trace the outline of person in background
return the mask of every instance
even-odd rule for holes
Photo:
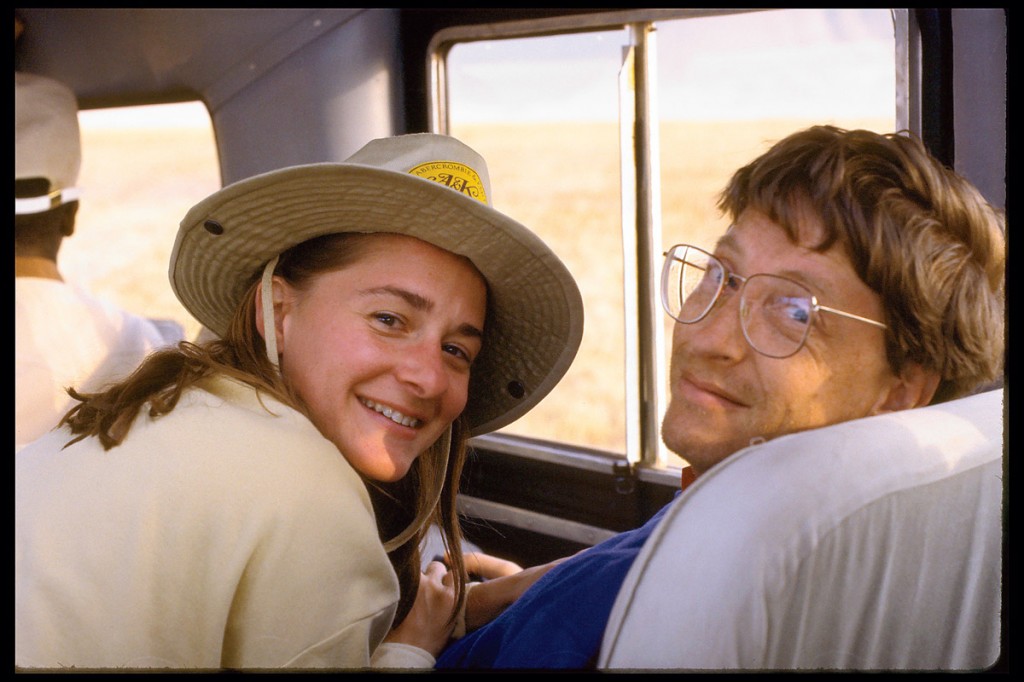
[[[661,426],[664,443],[691,464],[682,472],[682,489],[748,444],[885,412],[910,409],[965,396],[999,382],[1004,367],[1005,219],[968,181],[938,163],[914,136],[816,126],[788,136],[733,176],[718,203],[733,224],[716,245],[676,245],[667,252],[661,281],[663,308],[675,320],[670,371],[670,402]],[[473,586],[467,599],[484,604],[512,587],[524,594],[505,610],[496,598],[486,626],[468,620],[469,634],[450,645],[439,657],[436,668],[594,668],[613,603],[630,565],[671,502],[639,529],[625,532],[565,560]],[[699,582],[701,577],[680,566],[680,577]],[[525,591],[522,581],[537,580]]]
[[[52,429],[73,403],[66,389],[73,386],[88,393],[126,376],[153,350],[175,344],[185,338],[182,326],[174,321],[149,319],[127,311],[64,279],[57,262],[64,239],[73,236],[79,199],[77,180],[82,159],[76,97],[66,86],[52,79],[15,71],[15,216],[14,233],[15,309],[15,430],[16,450]]]
[[[346,161],[285,168],[236,182],[198,203],[183,219],[171,257],[170,283],[180,301],[216,338],[153,353],[129,378],[97,393],[71,392],[78,402],[53,431],[15,454],[15,664],[27,668],[152,668],[193,669],[430,667],[453,631],[482,618],[464,600],[468,569],[462,555],[456,500],[468,437],[503,427],[531,409],[559,382],[575,356],[582,336],[583,310],[579,289],[559,258],[529,230],[491,207],[492,192],[484,159],[453,137],[421,133],[373,140]],[[419,549],[431,525],[439,529],[451,571],[439,560],[422,567]]]

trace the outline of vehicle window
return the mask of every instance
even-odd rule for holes
[[[74,236],[63,243],[58,260],[64,279],[74,282],[132,312],[150,317],[173,319],[184,325],[187,338],[195,338],[200,326],[175,298],[168,281],[168,264],[180,220],[194,204],[220,187],[218,158],[209,115],[201,102],[90,110],[79,112],[82,143],[82,166],[78,182],[82,192]]]
[[[868,10],[778,10],[724,13],[679,10],[675,16],[647,23],[650,84],[635,96],[648,98],[650,121],[646,128],[653,160],[654,209],[648,221],[629,222],[632,185],[621,180],[620,159],[630,159],[631,121],[621,129],[619,83],[626,49],[639,30],[627,12],[615,13],[628,21],[582,33],[544,29],[544,35],[526,37],[520,25],[514,38],[494,38],[501,25],[488,25],[487,36],[468,33],[444,52],[444,120],[437,123],[482,152],[490,167],[496,207],[523,222],[551,243],[580,283],[586,310],[584,340],[575,364],[545,402],[504,432],[605,450],[637,460],[681,463],[664,450],[656,433],[645,439],[663,451],[634,453],[636,440],[630,436],[637,403],[646,400],[640,383],[656,376],[663,391],[671,328],[661,311],[645,330],[638,318],[633,278],[645,278],[655,292],[662,251],[683,240],[711,247],[727,226],[715,203],[731,173],[786,134],[819,122],[893,132],[897,127],[897,55],[893,13],[884,9]],[[639,333],[657,337],[650,372],[630,366],[625,346],[639,323]],[[645,236],[655,252],[654,263],[636,269],[638,236]],[[658,410],[664,410],[664,393],[660,394]]]
[[[819,123],[891,133],[897,129],[895,47],[893,19],[889,10],[781,10],[658,22],[657,27],[657,87],[660,137],[662,228],[662,252],[684,241],[710,249],[729,225],[715,205],[731,174],[790,132]],[[671,339],[672,319],[662,316],[666,338]],[[666,367],[671,353],[669,342],[663,352]]]
[[[625,393],[623,295],[623,251],[621,227],[616,73],[621,60],[622,30],[617,31],[470,43],[455,47],[448,60],[453,74],[448,95],[452,104],[451,133],[479,151],[487,159],[495,207],[532,229],[551,245],[575,277],[583,296],[586,314],[584,338],[573,366],[542,404],[506,428],[506,432],[621,452],[625,449],[624,415]]]
[[[733,172],[790,132],[819,122],[891,133],[896,127],[896,82],[894,28],[890,10],[778,10],[657,22],[658,76],[657,89],[661,142],[660,146],[664,247],[683,241],[711,246],[725,228],[714,202]]]

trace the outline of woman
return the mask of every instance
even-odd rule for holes
[[[16,454],[16,665],[27,667],[430,667],[455,626],[467,601],[455,502],[467,437],[502,427],[528,411],[558,382],[575,355],[583,329],[579,292],[565,267],[535,235],[488,205],[491,193],[484,159],[452,137],[424,134],[374,140],[344,163],[287,168],[235,183],[196,205],[183,220],[171,258],[170,283],[185,307],[219,339],[152,355],[131,377],[101,393],[72,395],[81,401],[53,432]],[[440,527],[453,570],[433,562],[421,576],[418,546],[431,522]]]

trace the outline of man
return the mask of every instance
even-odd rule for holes
[[[663,441],[692,465],[683,473],[683,487],[750,443],[885,412],[910,409],[966,395],[1002,375],[1004,347],[1005,220],[966,181],[940,165],[915,138],[821,126],[793,134],[734,175],[719,202],[734,224],[712,249],[680,244],[668,252],[662,281],[664,308],[675,320],[670,377],[671,400],[662,427]],[[451,645],[439,658],[436,667],[593,668],[608,616],[625,574],[667,506],[640,529],[623,533],[572,558],[478,585],[470,593],[470,614],[502,610],[501,594],[538,581],[496,619]]]
[[[78,203],[77,179],[81,162],[81,154],[76,97],[66,86],[47,78],[15,72],[15,260],[16,450],[54,427],[72,403],[65,390],[69,385],[85,391],[95,390],[105,382],[127,374],[154,348],[180,341],[184,335],[182,327],[175,322],[149,320],[121,310],[64,281],[56,262],[63,239],[73,234]]]

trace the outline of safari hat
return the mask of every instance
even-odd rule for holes
[[[15,177],[16,183],[15,214],[39,213],[76,199],[80,195],[76,185],[81,164],[81,148],[76,97],[68,87],[50,78],[15,71]],[[18,186],[18,181],[37,180],[25,196]]]
[[[523,225],[490,207],[493,199],[485,160],[465,144],[449,136],[425,133],[375,139],[342,163],[325,163],[288,167],[249,178],[223,188],[192,208],[181,223],[170,260],[169,281],[179,300],[200,323],[222,336],[254,277],[282,252],[313,237],[342,232],[391,233],[412,236],[470,259],[489,284],[489,305],[482,350],[473,367],[465,416],[474,436],[508,425],[536,405],[562,378],[577,353],[583,330],[583,305],[577,285],[564,264],[544,242]]]

